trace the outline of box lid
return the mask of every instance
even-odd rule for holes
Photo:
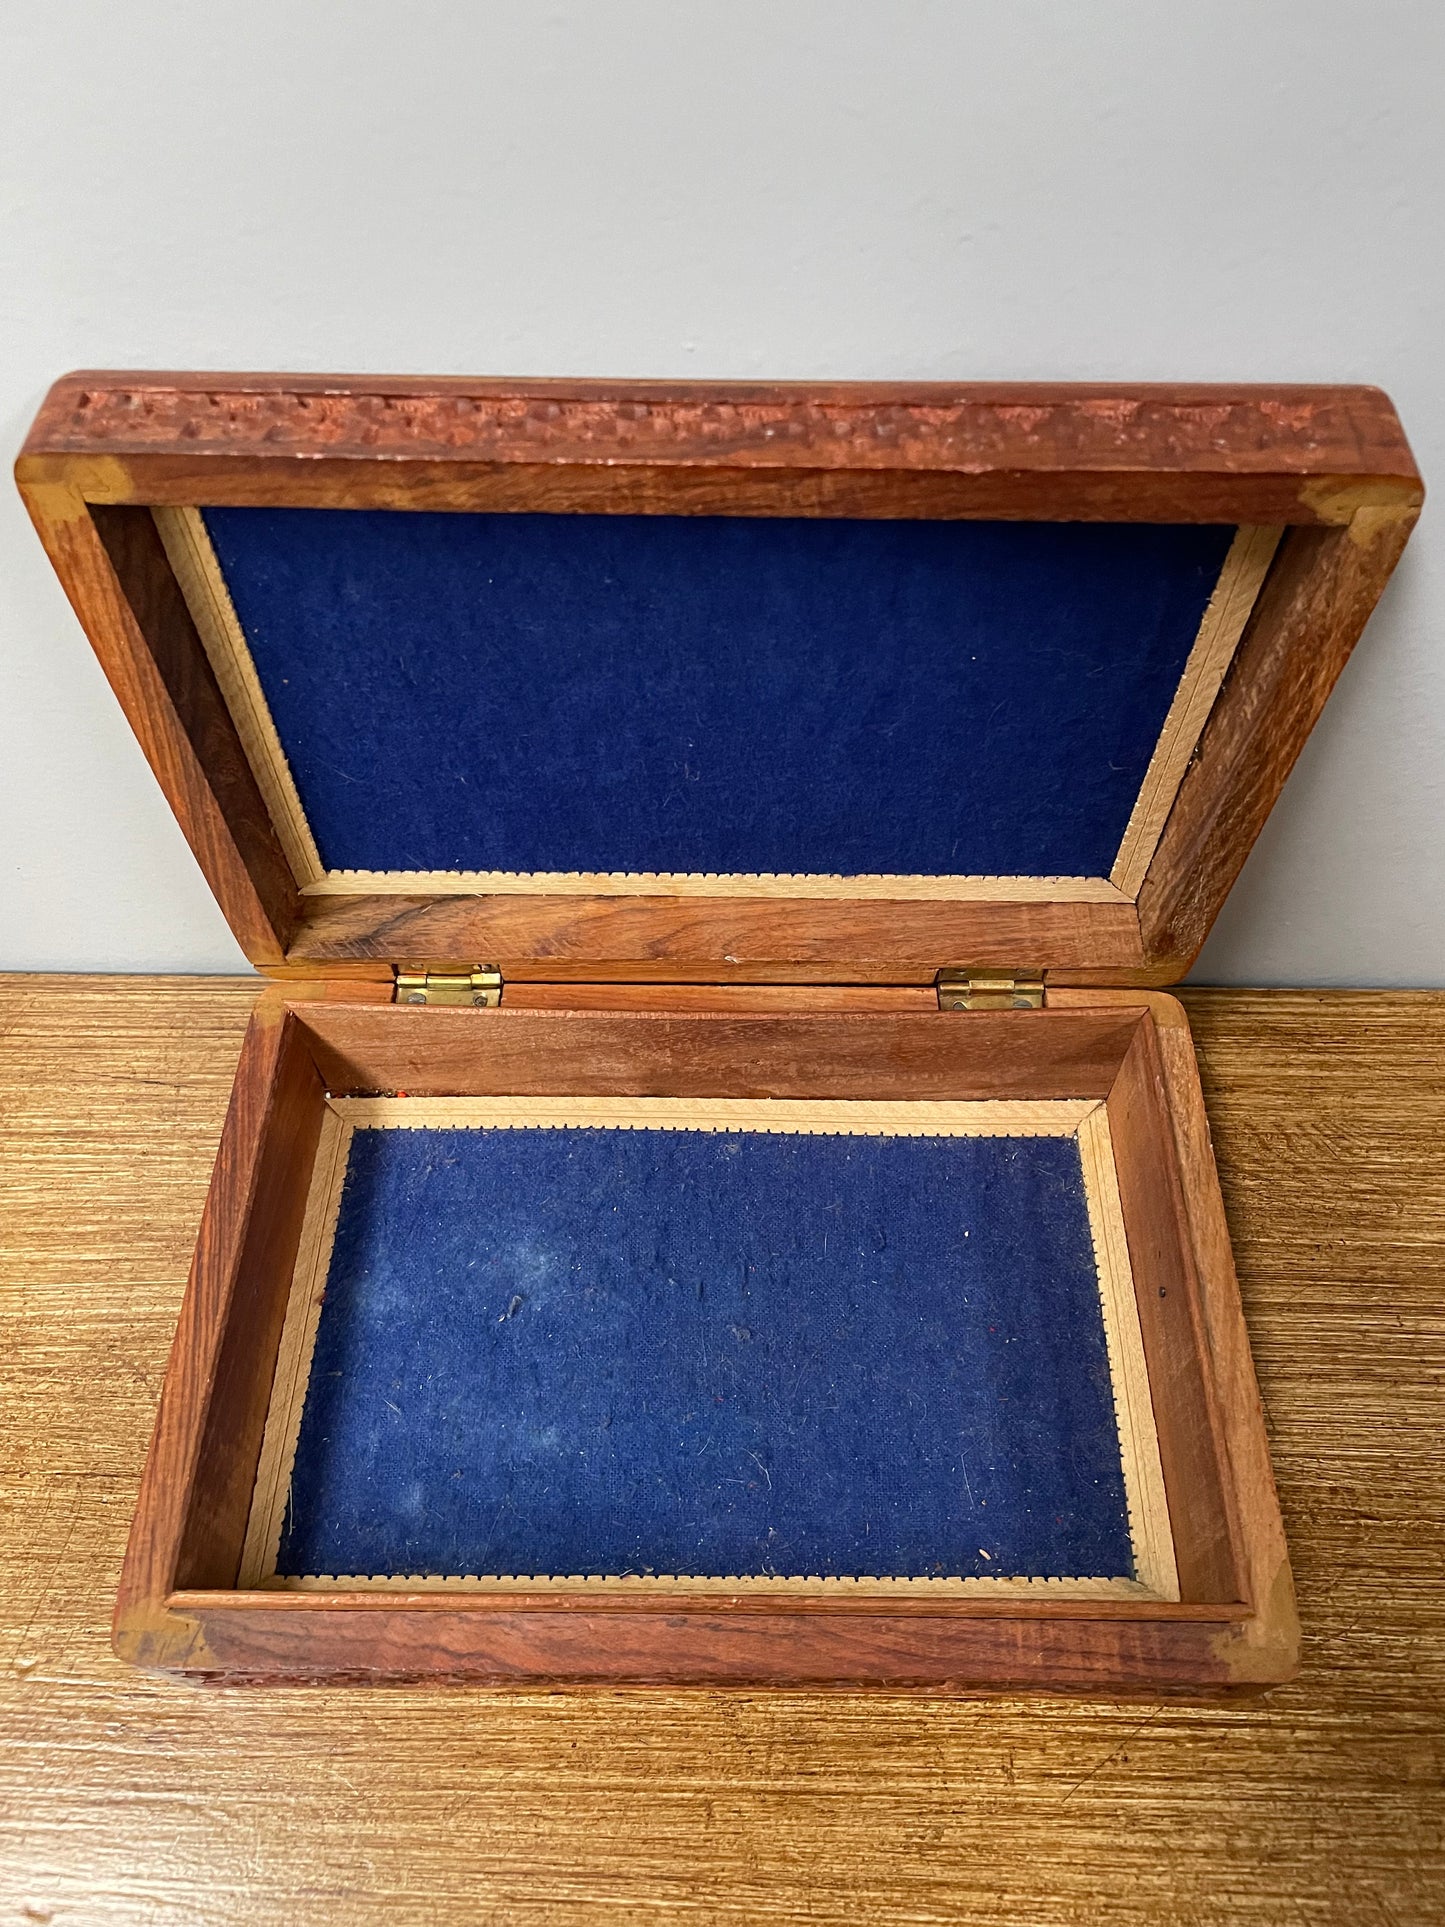
[[[56,383],[16,464],[21,489],[67,591],[245,954],[271,974],[383,976],[395,965],[491,962],[517,978],[912,982],[958,964],[1028,966],[1064,983],[1166,983],[1188,969],[1404,544],[1423,491],[1389,399],[1367,388],[655,384],[81,373]]]

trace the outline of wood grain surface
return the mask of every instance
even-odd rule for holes
[[[112,1595],[164,1364],[253,986],[231,980],[8,979],[0,995],[0,1922],[714,1922],[1343,1923],[1403,1927],[1445,1915],[1441,1777],[1445,1535],[1445,995],[1202,992],[1189,994],[1300,1594],[1306,1653],[1301,1679],[1254,1703],[1201,1707],[680,1692],[533,1695],[469,1690],[197,1689],[122,1668],[107,1646]]]

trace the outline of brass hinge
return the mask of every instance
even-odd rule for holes
[[[468,971],[451,971],[437,970],[413,971],[397,970],[394,1002],[402,1004],[493,1008],[501,1003],[503,981],[500,971],[491,966],[477,966]]]
[[[1035,1009],[1043,1007],[1045,998],[1043,972],[1001,968],[942,968],[937,974],[936,982],[939,1008],[948,1011]]]

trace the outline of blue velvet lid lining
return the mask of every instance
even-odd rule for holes
[[[210,508],[203,515],[324,868],[331,871],[887,876],[1107,877],[1234,531],[1224,527]]]
[[[584,1128],[358,1129],[353,1138],[276,1569],[280,1575],[781,1575],[839,1577],[1134,1576],[1117,1425],[1078,1147],[1073,1138],[906,1137]]]

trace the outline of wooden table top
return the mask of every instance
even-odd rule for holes
[[[587,1696],[455,1689],[205,1689],[144,1677],[111,1658],[108,1616],[159,1384],[252,989],[239,980],[0,978],[0,1882],[0,1922],[388,1922],[982,1923],[1331,1922],[1397,1927],[1445,1919],[1442,1684],[1445,1680],[1445,994],[1198,992],[1189,994],[1297,1578],[1305,1640],[1302,1678],[1262,1700],[1223,1707],[632,1690]]]

